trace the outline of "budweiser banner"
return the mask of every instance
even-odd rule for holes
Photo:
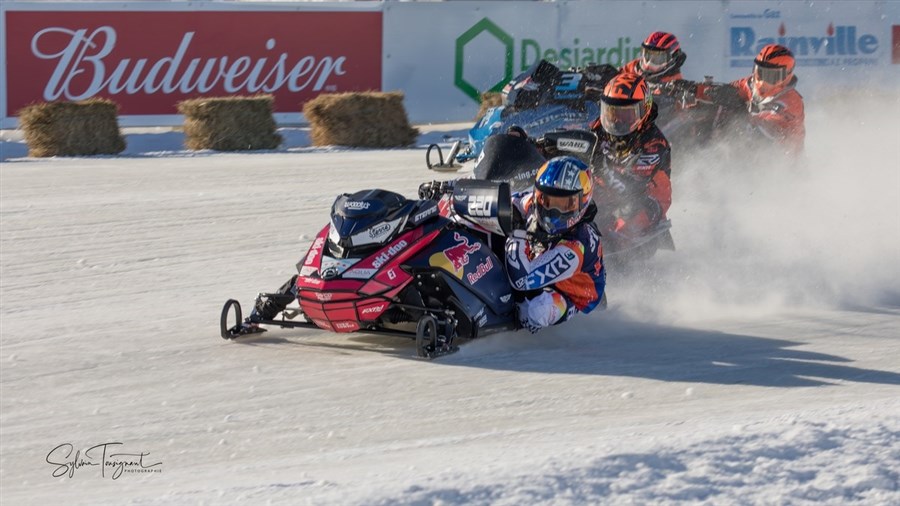
[[[110,98],[121,106],[120,115],[176,114],[177,101],[204,96],[274,94],[276,112],[300,113],[305,102],[324,92],[380,90],[382,78],[382,12],[259,11],[73,11],[5,11],[7,88],[6,113],[14,116],[19,109],[33,102],[60,100],[76,101],[96,97]]]

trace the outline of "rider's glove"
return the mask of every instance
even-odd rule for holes
[[[528,139],[528,136],[525,130],[521,126],[517,125],[512,125],[507,129],[506,134],[508,135],[520,137],[524,139]]]
[[[662,217],[662,208],[659,202],[655,199],[649,196],[645,196],[641,201],[639,209],[643,210],[646,214],[647,219],[650,226],[656,225]]]
[[[548,159],[553,158],[559,155],[559,151],[557,147],[557,143],[555,138],[541,137],[534,142],[541,152],[544,157]]]
[[[717,105],[729,108],[741,108],[744,104],[744,100],[741,98],[737,88],[729,85],[721,85],[719,86],[712,86],[706,89],[704,93],[705,97]]]
[[[682,79],[676,79],[664,85],[664,89],[672,94],[679,94],[686,93],[692,95],[697,95],[698,84],[693,81]]]
[[[548,327],[560,321],[565,315],[567,308],[567,304],[562,295],[554,291],[544,291],[539,295],[529,300],[525,300],[517,305],[519,323],[524,328],[534,333],[543,328]]]

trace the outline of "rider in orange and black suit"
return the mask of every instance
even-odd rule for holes
[[[656,108],[645,80],[640,75],[620,73],[607,84],[601,97],[601,117],[590,126],[599,138],[591,164],[595,175],[595,201],[603,204],[616,203],[621,209],[611,217],[617,221],[600,227],[606,234],[610,231],[630,237],[640,236],[665,218],[672,201],[671,172],[671,152],[669,142],[655,124]]]

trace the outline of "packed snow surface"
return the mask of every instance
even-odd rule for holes
[[[0,169],[0,311],[1,477],[3,504],[675,504],[900,504],[900,169],[900,101],[891,97],[867,105],[809,104],[806,158],[791,164],[762,164],[726,146],[675,155],[673,221],[677,252],[662,252],[644,266],[609,271],[609,307],[537,334],[507,333],[468,343],[456,354],[429,363],[415,358],[414,344],[405,339],[280,329],[246,341],[227,342],[218,337],[218,313],[228,297],[250,305],[256,292],[274,290],[294,272],[294,265],[328,217],[331,201],[340,192],[380,186],[412,195],[420,181],[458,176],[427,172],[422,149],[387,150],[315,149],[299,141],[278,151],[242,154],[184,152],[174,131],[129,134],[130,149],[121,157],[27,159],[24,145],[6,136]],[[106,447],[108,466],[91,466]],[[425,132],[422,145],[441,136]]]

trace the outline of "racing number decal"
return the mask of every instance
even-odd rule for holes
[[[492,217],[491,210],[493,202],[493,196],[475,195],[468,199],[468,212],[470,216],[477,217]]]
[[[572,92],[577,91],[580,82],[583,76],[579,73],[565,73],[560,76],[561,83],[555,88],[559,92]]]

